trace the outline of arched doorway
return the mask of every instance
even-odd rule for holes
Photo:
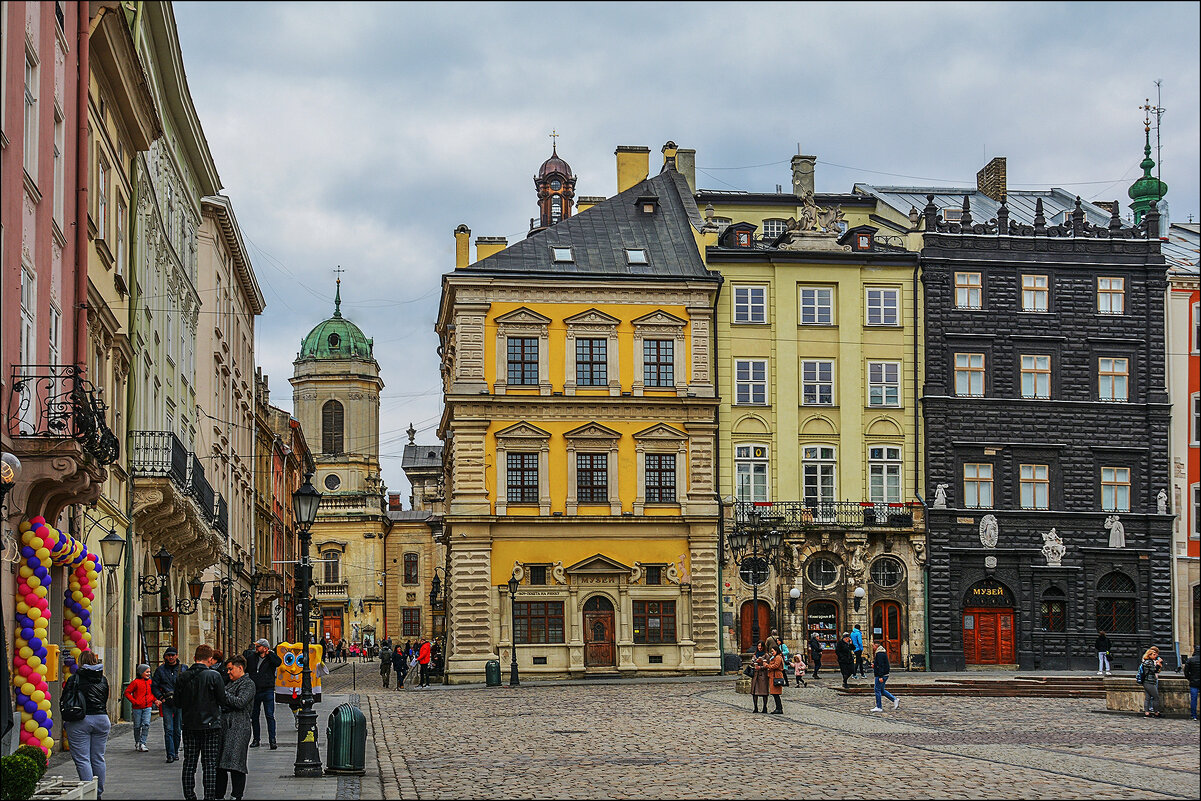
[[[585,602],[583,615],[585,651],[585,668],[616,666],[615,630],[614,609],[610,600],[604,595],[595,595]]]
[[[872,614],[872,635],[870,640],[882,639],[891,665],[900,665],[902,657],[901,650],[901,613],[900,606],[896,601],[884,600],[874,604]],[[869,643],[865,643],[865,657],[870,658],[870,654],[874,653],[874,647],[869,647]]]
[[[811,635],[815,634],[822,645],[823,653],[829,652],[826,658],[833,658],[833,650],[838,640],[839,630],[840,609],[837,603],[831,600],[816,600],[809,603],[806,609],[806,643]]]
[[[1008,587],[993,579],[987,579],[971,586],[965,594],[963,604],[963,637],[965,664],[970,665],[1016,664],[1014,612],[1014,598]]]
[[[739,615],[740,625],[740,649],[742,653],[753,651],[755,647],[755,641],[753,637],[753,630],[754,616],[752,610],[755,602],[751,599],[742,604]],[[770,608],[765,601],[759,600],[758,608],[759,639],[764,639],[770,634]]]

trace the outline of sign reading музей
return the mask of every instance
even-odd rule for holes
[[[1003,585],[993,580],[986,580],[977,583],[968,589],[964,601],[965,606],[972,607],[994,607],[1011,608],[1015,605],[1010,591]]]

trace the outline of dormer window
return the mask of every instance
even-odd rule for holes
[[[739,231],[736,235],[738,247],[750,247],[751,243],[751,237],[749,232],[745,231]]]
[[[327,341],[331,349],[338,349],[340,346],[340,336],[336,333],[331,333],[328,337]]]
[[[648,257],[645,249],[627,249],[626,251],[628,263],[632,265],[643,265],[648,264]]]
[[[571,247],[552,247],[552,257],[554,262],[559,263],[570,263],[574,261],[573,252]]]
[[[655,195],[646,195],[638,197],[635,204],[642,213],[647,215],[654,214],[659,203],[659,198]]]

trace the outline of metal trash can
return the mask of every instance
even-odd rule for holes
[[[365,775],[365,749],[367,733],[367,721],[362,711],[348,703],[342,703],[330,713],[327,723],[327,744],[326,773]]]
[[[498,660],[489,660],[486,664],[486,686],[501,686],[501,668]]]

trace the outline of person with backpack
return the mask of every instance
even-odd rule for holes
[[[60,702],[60,711],[71,754],[80,782],[97,781],[97,800],[102,798],[105,781],[105,752],[111,725],[107,712],[109,685],[103,671],[103,666],[95,653],[89,650],[81,653],[78,660],[78,670],[65,681]]]
[[[859,624],[855,624],[851,632],[851,639],[855,657],[855,672],[861,678],[865,678],[865,674],[866,660],[863,655],[864,643],[862,632]]]
[[[785,687],[789,686],[788,679],[789,668],[791,664],[790,652],[783,639],[779,639],[778,649],[784,662],[783,679]]]
[[[153,695],[150,665],[140,664],[136,666],[135,677],[122,693],[132,706],[132,717],[135,751],[145,752],[149,750],[146,744],[153,711],[160,703]]]
[[[1158,675],[1162,667],[1162,660],[1159,655],[1159,649],[1153,645],[1145,653],[1136,674],[1136,682],[1142,685],[1144,693],[1144,716],[1149,717],[1153,715],[1157,717],[1162,717],[1162,700],[1158,686]]]
[[[151,683],[152,693],[159,703],[159,708],[163,722],[166,762],[171,763],[178,760],[182,734],[181,713],[174,700],[176,683],[183,670],[176,647],[172,646],[165,650],[162,663],[154,672]]]
[[[195,649],[195,662],[178,679],[175,692],[176,702],[182,712],[183,746],[182,786],[185,799],[195,801],[195,775],[198,759],[202,767],[202,782],[205,799],[217,799],[218,763],[221,755],[222,737],[222,709],[230,705],[225,690],[225,683],[220,673],[212,667],[216,664],[213,647],[202,643]]]

